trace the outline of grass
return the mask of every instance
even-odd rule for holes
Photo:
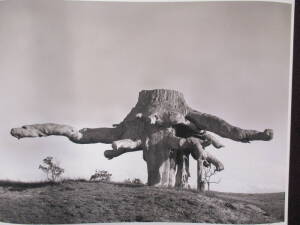
[[[168,188],[159,188],[133,184],[92,182],[80,179],[74,180],[65,180],[59,183],[43,182],[36,182],[30,183],[6,181],[0,181],[0,222],[23,223],[37,223],[41,224],[50,223],[82,223],[105,222],[191,222],[216,223],[269,223],[283,221],[284,193],[264,194],[241,194],[214,192],[200,194],[192,190],[179,190]]]
[[[271,215],[275,217],[279,221],[283,221],[284,219],[284,210],[285,198],[285,194],[284,192],[278,193],[256,194],[246,194],[232,193],[228,193],[214,192],[215,196],[230,202],[234,202],[236,201],[248,203],[252,204],[264,210],[267,215]]]

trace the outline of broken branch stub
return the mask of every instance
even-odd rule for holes
[[[73,142],[80,144],[101,143],[112,144],[112,150],[108,150],[103,153],[109,159],[120,156],[125,153],[136,151],[143,151],[143,157],[147,164],[148,178],[148,184],[158,186],[172,186],[184,187],[188,186],[189,170],[189,154],[196,160],[204,160],[215,165],[218,170],[224,169],[223,164],[215,157],[203,148],[211,144],[216,148],[220,148],[224,147],[214,136],[204,131],[209,131],[223,137],[242,142],[247,142],[255,140],[271,140],[273,136],[272,130],[268,129],[263,132],[252,130],[245,130],[231,125],[222,119],[212,115],[192,110],[186,103],[182,93],[172,90],[158,89],[156,90],[145,90],[140,92],[137,104],[133,108],[121,123],[116,124],[114,128],[86,128],[78,130],[68,125],[50,123],[27,125],[17,128],[11,129],[11,135],[19,139],[27,137],[44,137],[53,135],[64,136]]]

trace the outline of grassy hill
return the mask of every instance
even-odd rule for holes
[[[136,221],[147,222],[190,222],[223,223],[267,223],[283,221],[284,201],[284,193],[260,194],[241,194],[214,192],[204,194],[200,194],[192,190],[178,190],[166,188],[158,188],[139,185],[115,183],[89,182],[83,180],[79,181],[65,181],[59,184],[47,183],[32,183],[10,182],[4,181],[0,182],[0,222],[23,223],[70,223],[115,222],[132,222]]]

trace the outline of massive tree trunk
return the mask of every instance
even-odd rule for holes
[[[260,132],[253,130],[245,130],[231,125],[225,121],[215,116],[208,114],[198,112],[190,108],[186,103],[183,96],[180,92],[171,90],[160,89],[158,90],[145,90],[140,92],[137,104],[130,112],[121,123],[114,125],[114,128],[86,128],[78,130],[70,126],[51,123],[28,125],[12,129],[11,133],[15,138],[34,137],[41,137],[53,135],[65,136],[74,143],[82,144],[101,143],[112,144],[112,149],[104,152],[105,157],[109,159],[116,157],[128,152],[137,151],[143,151],[143,157],[147,164],[148,176],[148,184],[157,186],[188,187],[189,169],[189,158],[190,154],[195,160],[205,160],[215,166],[218,171],[223,170],[224,166],[218,159],[203,149],[210,144],[217,148],[224,147],[217,139],[205,131],[209,131],[217,134],[223,137],[242,142],[249,142],[253,140],[271,140],[273,135],[272,130],[267,130]]]

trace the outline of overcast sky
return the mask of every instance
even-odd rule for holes
[[[0,179],[31,181],[44,179],[44,175],[38,169],[39,163],[47,156],[54,156],[65,170],[65,177],[74,178],[89,178],[96,168],[111,171],[114,181],[122,181],[128,178],[140,178],[145,182],[147,178],[146,164],[142,159],[142,152],[131,153],[108,161],[103,155],[104,150],[112,148],[106,144],[79,145],[69,142],[65,137],[54,137],[17,140],[9,135],[10,128],[32,123],[53,122],[73,125],[78,128],[110,126],[121,121],[136,103],[139,91],[145,89],[167,88],[181,91],[190,106],[200,111],[217,115],[235,125],[245,128],[260,130],[267,128],[274,129],[275,137],[271,142],[253,142],[249,144],[238,143],[227,139],[219,138],[227,147],[218,150],[208,147],[225,164],[225,170],[218,175],[223,178],[220,184],[211,186],[213,190],[239,192],[263,192],[284,191],[287,176],[288,110],[289,80],[290,12],[291,8],[288,4],[256,2],[180,3],[123,3],[28,1],[0,1],[0,154]],[[196,161],[191,161],[192,186],[196,186]]]

